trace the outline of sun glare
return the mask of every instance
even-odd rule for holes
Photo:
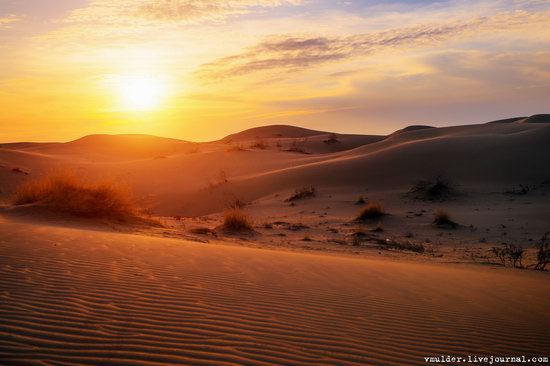
[[[167,95],[167,84],[165,79],[158,76],[136,75],[122,75],[114,78],[114,86],[119,96],[122,109],[134,111],[148,111],[158,108]]]

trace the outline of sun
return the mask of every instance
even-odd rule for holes
[[[166,98],[168,89],[166,81],[163,77],[150,75],[119,75],[114,78],[114,85],[119,96],[122,109],[132,111],[149,111],[157,109]]]

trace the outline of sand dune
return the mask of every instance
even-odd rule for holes
[[[475,185],[478,189],[501,190],[504,186],[518,184],[537,184],[550,178],[550,173],[546,162],[550,160],[550,123],[523,123],[526,118],[510,123],[497,123],[440,128],[408,128],[384,138],[379,136],[336,135],[337,142],[326,142],[331,138],[330,134],[287,126],[271,126],[245,131],[218,142],[191,144],[183,141],[142,136],[93,136],[65,144],[25,145],[0,148],[0,165],[7,167],[2,176],[10,175],[9,168],[18,167],[30,173],[29,177],[19,177],[17,181],[31,178],[55,167],[68,167],[86,176],[108,178],[129,183],[139,198],[150,197],[157,213],[193,215],[219,211],[227,201],[236,197],[250,201],[305,185],[320,187],[353,187],[357,188],[407,190],[414,181],[441,174],[446,174],[461,185]],[[1,194],[6,198],[14,191],[14,178],[1,178],[7,182]],[[262,136],[264,146],[255,146],[255,136]],[[529,117],[540,122],[545,116]],[[297,142],[299,151],[293,151]]]
[[[8,365],[53,364],[125,365],[200,364],[310,365],[423,364],[423,356],[445,354],[543,355],[550,347],[547,279],[544,274],[491,268],[455,267],[279,252],[193,243],[175,240],[8,223],[0,222],[0,361]]]

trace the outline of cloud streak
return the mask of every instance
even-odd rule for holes
[[[549,13],[531,13],[522,11],[503,13],[489,17],[480,17],[468,20],[437,24],[429,24],[378,32],[340,37],[301,37],[289,35],[273,36],[264,40],[241,53],[219,59],[207,64],[203,65],[197,73],[200,77],[208,79],[220,79],[241,76],[257,72],[288,72],[301,70],[332,62],[341,61],[374,54],[390,49],[418,47],[432,44],[468,34],[479,34],[520,27],[526,24],[543,24],[549,22],[550,18]]]
[[[14,23],[18,22],[22,19],[21,18],[15,15],[8,15],[10,16],[0,18],[0,29],[11,28],[13,24]]]
[[[105,25],[125,25],[129,22],[135,24],[141,21],[160,22],[173,21],[171,22],[198,23],[208,21],[218,21],[223,20],[231,16],[256,12],[260,9],[291,5],[301,5],[304,0],[227,0],[223,1],[205,0],[120,0],[116,1],[106,0],[94,0],[89,6],[73,12],[67,21],[71,23],[93,23]]]

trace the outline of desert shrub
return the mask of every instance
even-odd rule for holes
[[[236,207],[227,208],[224,212],[224,220],[222,225],[222,229],[229,231],[235,231],[239,232],[246,231],[253,231],[253,226],[251,221],[248,215],[245,211],[240,208]]]
[[[69,171],[47,175],[41,178],[25,182],[16,189],[14,203],[15,205],[34,204],[40,204],[53,210],[78,216],[94,218],[106,217],[117,218],[125,218],[137,216],[137,211],[131,201],[127,190],[112,182],[105,182],[93,183],[85,182]]]
[[[523,268],[522,262],[524,251],[525,250],[521,247],[513,245],[505,244],[505,247],[496,247],[492,248],[493,254],[500,260],[503,265],[506,265],[507,259],[511,263],[513,267]]]
[[[12,172],[16,173],[25,174],[23,175],[28,175],[28,172],[23,171],[23,170],[18,167],[15,167],[11,169]]]
[[[303,138],[305,139],[294,139],[291,144],[287,150],[287,151],[300,153],[305,154],[310,154],[305,150],[305,146],[307,142],[307,138]]]
[[[446,200],[453,197],[457,195],[458,193],[452,182],[448,179],[441,175],[438,175],[435,179],[431,180],[422,180],[414,184],[412,188],[409,191],[409,195],[416,199],[423,200],[436,200],[441,201]]]
[[[446,210],[440,209],[436,211],[435,211],[432,224],[439,228],[441,228],[454,229],[458,227],[457,223],[451,220],[451,216],[450,215]]]
[[[296,190],[290,197],[285,200],[287,202],[291,202],[307,198],[315,197],[316,195],[316,189],[313,187],[302,187],[304,188],[296,189]]]
[[[550,262],[550,242],[549,238],[550,232],[546,232],[543,236],[539,241],[538,246],[539,246],[537,254],[537,262],[534,267],[535,270],[545,270],[546,265]]]
[[[386,215],[382,205],[379,203],[369,203],[362,209],[356,219],[356,220],[361,221],[376,219],[380,218]]]
[[[383,222],[378,222],[377,226],[374,228],[370,230],[373,232],[384,232],[384,227],[382,223]]]
[[[513,195],[525,195],[529,193],[531,189],[529,186],[521,184],[518,185],[518,186],[506,189],[504,193],[506,194]]]
[[[405,242],[399,242],[391,240],[382,245],[384,246],[382,247],[401,251],[409,251],[419,253],[423,253],[425,252],[425,248],[423,244],[421,243],[414,243],[409,241]]]
[[[213,234],[213,230],[207,227],[196,227],[191,229],[190,228],[189,232],[194,234],[203,235]]]
[[[268,148],[267,144],[263,139],[257,138],[250,146],[251,149],[255,149],[264,150]]]
[[[322,141],[326,144],[334,144],[342,142],[338,139],[338,135],[337,135],[333,133],[331,134],[330,134],[326,140],[324,140]]]

